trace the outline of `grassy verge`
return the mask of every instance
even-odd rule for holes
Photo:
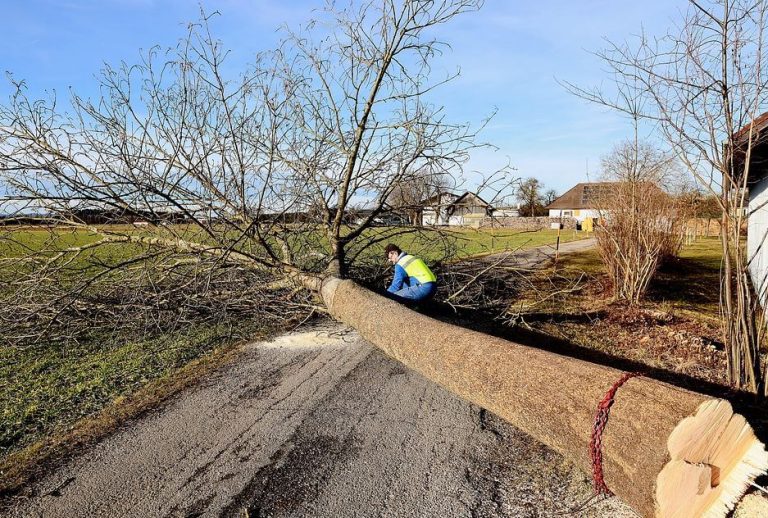
[[[207,328],[200,327],[178,335],[165,335],[142,341],[96,336],[87,341],[65,347],[42,344],[21,348],[11,347],[0,348],[0,406],[3,410],[0,426],[0,458],[17,449],[25,447],[45,435],[67,427],[79,419],[92,415],[109,402],[134,391],[149,381],[164,377],[192,360],[208,353],[218,346],[232,341],[225,329]],[[257,330],[251,330],[244,326],[237,335],[256,334]]]

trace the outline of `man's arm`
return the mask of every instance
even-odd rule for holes
[[[390,285],[387,290],[388,292],[393,293],[401,289],[406,278],[406,274],[405,269],[398,264],[396,264],[394,270],[394,276],[392,281]]]

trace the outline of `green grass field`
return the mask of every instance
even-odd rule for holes
[[[663,264],[650,284],[645,301],[645,305],[663,305],[670,309],[695,313],[709,319],[719,319],[719,272],[722,256],[722,251],[719,237],[700,238],[693,243],[683,247],[679,256]],[[557,277],[547,270],[533,280],[535,288],[530,293],[564,290],[562,296],[547,300],[545,305],[538,304],[535,296],[528,300],[524,294],[520,301],[523,306],[532,305],[539,311],[567,311],[569,307],[577,311],[589,310],[608,297],[609,289],[604,267],[597,250],[591,250],[562,256],[557,267]],[[589,289],[569,292],[569,288],[578,278]]]
[[[360,258],[380,257],[385,244],[390,241],[397,243],[402,248],[417,253],[422,252],[425,261],[443,260],[449,253],[457,259],[479,255],[556,244],[559,232],[555,230],[523,231],[498,228],[493,229],[431,228],[416,229],[412,227],[373,227],[363,233],[358,240],[349,245],[350,250],[354,251],[375,240],[384,239],[373,245],[367,246],[365,252],[360,254]],[[41,249],[56,250],[85,245],[99,240],[100,236],[83,229],[54,230],[25,228],[17,231],[0,231],[0,257],[20,256]],[[139,246],[119,244],[99,247],[97,251],[83,253],[83,260],[87,260],[100,254],[121,260],[139,252]],[[109,230],[150,236],[154,235],[151,231],[127,225],[107,227]],[[589,234],[572,230],[563,230],[560,234],[560,243],[586,238]],[[192,241],[206,242],[194,228],[176,226],[176,230]],[[305,247],[308,241],[324,251],[328,249],[326,239],[318,232],[316,236],[300,241]],[[158,229],[160,235],[166,231]]]
[[[558,230],[524,231],[513,231],[502,229],[485,229],[481,230],[473,230],[455,231],[450,233],[460,244],[458,258],[475,256],[506,251],[531,248],[547,245],[555,246],[558,238]],[[560,231],[560,242],[562,243],[587,238],[591,234],[570,230]]]
[[[499,228],[495,229],[447,229],[443,228],[436,230],[427,229],[417,232],[410,232],[410,229],[405,229],[405,233],[392,235],[393,229],[372,228],[360,240],[364,244],[373,239],[378,240],[388,235],[387,239],[380,240],[374,245],[367,248],[357,256],[357,260],[370,260],[384,262],[383,250],[388,241],[397,244],[401,249],[419,256],[429,263],[447,260],[459,260],[507,251],[513,251],[547,245],[555,246],[559,233],[555,230],[523,231]],[[590,234],[570,230],[560,232],[560,243],[589,238]],[[353,244],[350,248],[354,251],[357,245]]]
[[[702,238],[683,248],[679,257],[663,265],[649,287],[648,299],[652,301],[667,303],[677,309],[693,312],[714,319],[719,319],[719,302],[720,270],[722,258],[722,247],[719,237]]]

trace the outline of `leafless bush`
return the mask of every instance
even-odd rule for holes
[[[500,316],[505,312],[518,292],[521,284],[520,272],[518,268],[509,264],[513,252],[506,252],[488,258],[484,260],[453,262],[443,265],[440,270],[441,285],[438,291],[437,297],[439,301],[456,310],[464,309],[479,310]]]
[[[616,147],[603,161],[603,174],[605,180],[613,180],[598,185],[601,223],[596,233],[599,253],[607,269],[612,285],[614,298],[636,304],[643,298],[650,282],[662,261],[677,254],[682,244],[688,213],[681,197],[670,195],[661,188],[671,176],[673,162],[671,158],[648,144],[625,143]]]

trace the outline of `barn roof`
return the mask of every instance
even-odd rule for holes
[[[470,192],[465,192],[452,203],[452,205],[456,205],[465,204],[468,202],[472,203],[472,198],[477,203],[485,207],[489,207],[490,205],[478,195]]]
[[[460,196],[456,194],[448,191],[442,191],[426,199],[421,201],[419,204],[423,206],[447,205],[453,203]],[[447,199],[443,199],[444,197],[448,197]]]
[[[733,134],[734,152],[734,159],[736,171],[742,168],[746,159],[746,154],[751,136],[750,165],[748,172],[750,183],[757,182],[760,178],[765,176],[768,169],[768,112],[765,112],[743,127]]]

